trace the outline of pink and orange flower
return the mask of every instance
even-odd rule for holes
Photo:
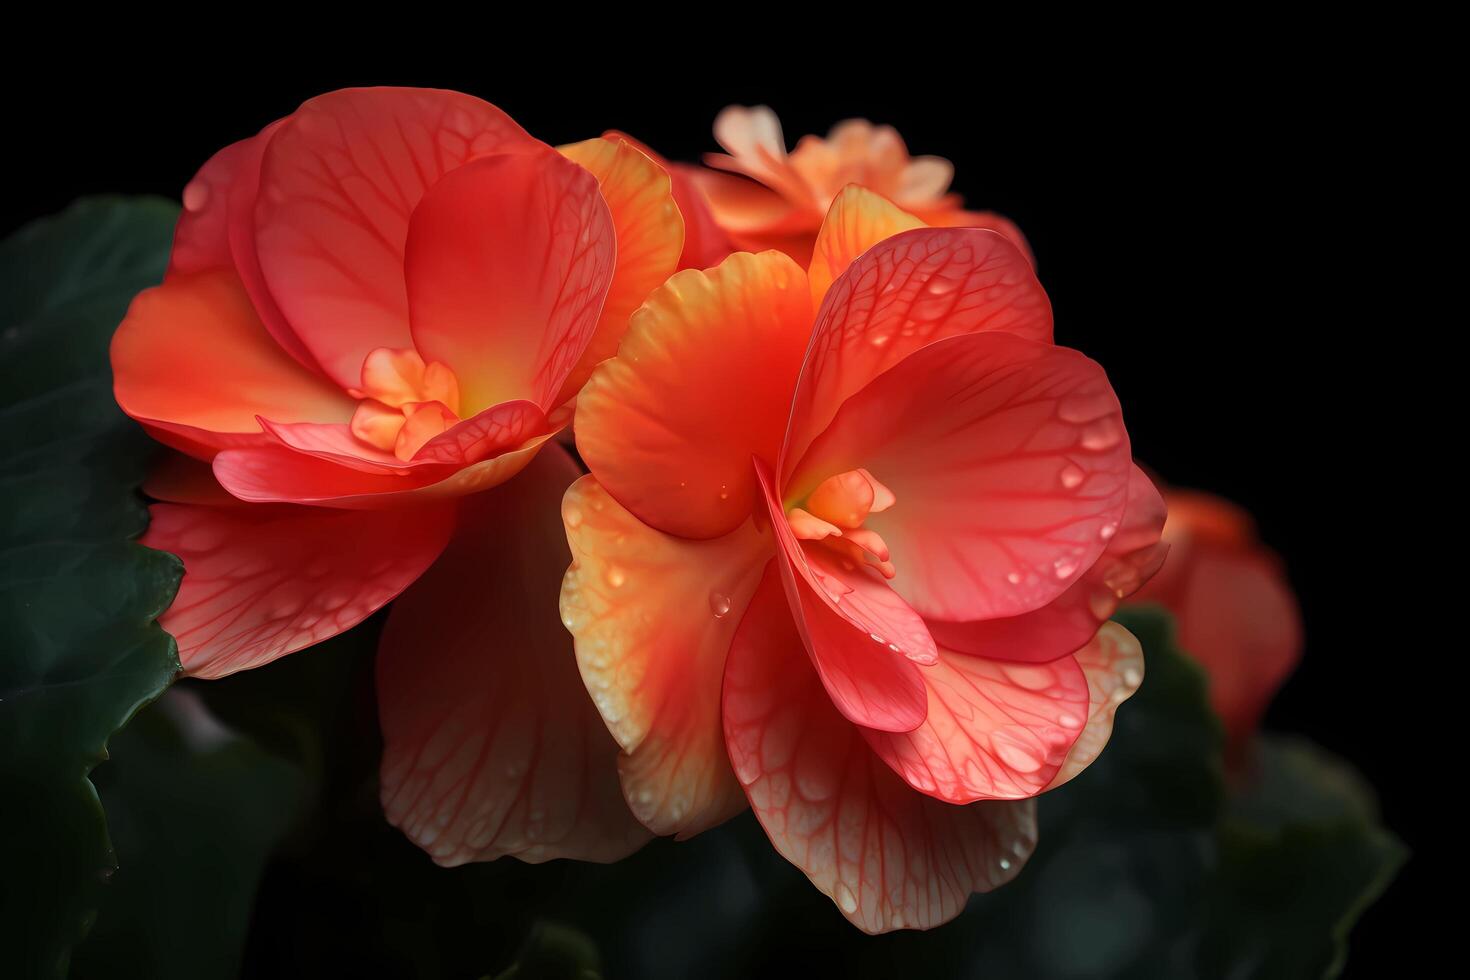
[[[733,250],[781,249],[803,266],[810,260],[819,229],[835,198],[849,185],[866,187],[931,226],[963,226],[987,228],[1006,236],[1030,259],[1027,242],[1015,224],[997,213],[965,211],[961,198],[949,190],[955,170],[948,160],[934,156],[912,156],[896,130],[861,119],[848,119],[835,125],[825,139],[806,134],[789,153],[777,115],[768,107],[729,106],[717,116],[713,135],[726,152],[706,155],[707,168],[673,165],[676,189],[688,185],[711,211],[712,223]],[[698,236],[708,258],[719,234],[708,231]]]
[[[367,89],[329,93],[211,158],[188,187],[165,283],[137,297],[111,347],[118,404],[177,451],[149,480],[153,520],[144,542],[182,557],[186,578],[162,624],[176,637],[186,673],[210,679],[264,664],[350,628],[395,598],[376,661],[384,748],[380,793],[388,818],[442,865],[497,858],[616,860],[656,834],[690,837],[751,806],[775,845],[865,931],[931,927],[957,915],[969,895],[1013,878],[1036,842],[1033,797],[1076,776],[1104,748],[1116,709],[1142,682],[1140,648],[1109,616],[1162,562],[1163,499],[1133,461],[1118,402],[1100,366],[1052,342],[1051,310],[1018,232],[1004,220],[960,211],[944,161],[910,157],[893,130],[851,121],[787,154],[770,110],[727,109],[715,126],[736,177],[674,167],[617,133],[553,150],[486,102],[443,90]],[[586,476],[555,436],[573,422]]]
[[[445,864],[511,852],[532,860],[554,853],[607,860],[628,852],[647,836],[622,807],[608,765],[616,748],[579,689],[554,599],[567,556],[555,502],[579,470],[552,437],[570,421],[572,400],[594,365],[615,350],[630,314],[677,265],[684,229],[665,170],[625,141],[595,139],[556,150],[532,138],[498,108],[467,95],[434,90],[366,89],[329,93],[212,157],[188,186],[166,281],[137,297],[111,345],[117,402],[160,440],[186,453],[155,474],[146,488],[157,499],[144,543],[178,554],[185,563],[184,584],[161,623],[176,637],[186,673],[210,679],[260,665],[346,630],[406,590],[386,628],[379,661],[385,735],[384,796],[390,817]],[[500,764],[495,795],[477,797],[459,837],[415,823],[414,794],[465,801],[469,787],[447,775],[455,737]],[[442,778],[430,786],[414,781],[431,764]],[[498,728],[497,705],[519,722]]]
[[[712,270],[678,272],[635,314],[617,355],[596,368],[577,402],[576,443],[591,472],[568,490],[562,512],[575,560],[563,583],[562,606],[585,684],[620,746],[621,787],[635,815],[654,833],[690,837],[751,805],[775,845],[865,931],[934,926],[958,914],[970,893],[994,887],[1015,875],[1036,840],[1032,797],[1073,777],[1102,750],[1115,708],[1142,682],[1138,643],[1107,617],[1162,561],[1163,500],[1132,460],[1118,402],[1098,365],[1053,343],[1050,305],[1025,256],[1008,238],[984,229],[934,229],[872,192],[851,186],[838,195],[815,241],[809,272],[780,251],[734,254]]]

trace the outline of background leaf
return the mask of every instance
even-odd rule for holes
[[[159,199],[98,198],[80,202],[56,217],[36,222],[0,243],[0,747],[0,854],[5,870],[0,909],[0,950],[7,977],[64,976],[71,946],[87,931],[116,862],[101,806],[87,774],[106,757],[108,740],[140,707],[159,695],[179,669],[173,641],[153,621],[174,596],[182,569],[176,558],[132,543],[146,526],[146,511],[137,493],[151,445],[112,403],[107,344],[134,293],[162,279],[178,208]]]

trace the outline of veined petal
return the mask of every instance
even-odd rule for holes
[[[213,155],[200,169],[185,187],[182,196],[183,209],[176,227],[167,275],[188,274],[217,269],[234,269],[229,238],[229,194],[242,169],[248,167],[252,154],[258,159],[262,147],[256,144],[266,137],[256,136],[230,144]]]
[[[786,424],[793,385],[811,323],[805,273],[784,255],[735,253],[712,270],[678,272],[635,314],[617,356],[600,364],[578,398],[575,429],[578,449],[598,480],[616,500],[650,526],[684,537],[709,538],[727,534],[747,520],[758,503],[759,490],[749,464],[753,454],[774,459]]]
[[[413,343],[425,360],[443,362],[456,373],[465,412],[476,412],[500,402],[529,399],[550,412],[566,378],[581,358],[598,322],[613,274],[617,245],[612,217],[591,173],[548,148],[489,156],[461,166],[442,177],[419,201],[408,227],[404,261]]]
[[[454,540],[432,568],[395,603],[383,633],[377,663],[378,704],[384,739],[380,794],[388,820],[444,866],[511,855],[533,863],[560,857],[596,861],[615,861],[640,847],[650,836],[625,805],[615,769],[618,749],[583,688],[572,647],[556,607],[557,588],[569,558],[558,505],[562,492],[580,472],[565,450],[553,445],[512,482],[466,500]]]
[[[891,584],[923,617],[944,620],[985,619],[1031,612],[1054,600],[1096,562],[1123,520],[1132,465],[1120,408],[1101,367],[1078,353],[1000,331],[947,337],[913,353],[848,399],[803,459],[786,490],[788,499],[799,500],[826,477],[863,466],[891,489],[898,503],[865,522],[887,542],[897,573]]]
[[[1127,505],[1121,522],[1098,560],[1056,599],[1037,610],[1016,616],[964,622],[928,620],[928,626],[938,642],[950,649],[992,659],[1043,662],[1077,651],[1092,640],[1101,625],[1114,613],[1120,600],[1138,590],[1161,567],[1170,546],[1160,540],[1165,521],[1165,502],[1148,477],[1137,465],[1131,466]]]
[[[989,801],[960,808],[915,792],[873,753],[854,726],[837,713],[805,656],[778,577],[768,572],[740,624],[726,664],[722,716],[730,760],[757,816],[776,849],[834,901],[848,919],[868,933],[931,928],[958,916],[971,893],[991,890],[1014,877],[1036,844],[1034,802]]]
[[[341,391],[291,358],[267,334],[233,271],[222,269],[197,273],[175,273],[163,284],[138,294],[111,342],[115,397],[125,412],[146,424],[183,435],[208,452],[227,446],[269,442],[256,419],[260,414],[290,422],[346,422],[356,403]]]
[[[411,348],[403,263],[410,217],[429,186],[464,163],[489,154],[539,145],[498,108],[465,94],[431,89],[361,88],[336,91],[310,100],[284,121],[269,141],[260,165],[259,194],[253,206],[254,248],[265,285],[284,317],[328,374],[345,388],[355,385],[365,355],[375,347]]]
[[[923,221],[901,209],[879,194],[857,185],[848,185],[837,195],[817,235],[808,272],[814,308],[819,307],[833,281],[846,270],[851,263],[876,244],[901,232],[926,227]]]
[[[685,228],[668,170],[635,144],[620,138],[599,138],[560,147],[560,152],[596,176],[616,233],[616,263],[598,324],[578,363],[564,383],[554,403],[559,404],[576,395],[597,363],[615,354],[633,312],[677,269],[684,246]]]
[[[1052,341],[1051,305],[1025,258],[1005,238],[986,230],[921,228],[895,234],[867,250],[833,281],[819,310],[793,402],[791,424],[777,473],[784,478],[828,424],[843,402],[917,349],[947,337],[980,332],[1005,332],[1044,342]]]
[[[1073,744],[1063,764],[1047,786],[1048,790],[1069,781],[1089,765],[1099,756],[1110,737],[1115,713],[1119,705],[1138,690],[1144,675],[1144,657],[1140,644],[1133,635],[1117,623],[1109,622],[1102,625],[1093,640],[1074,655],[1086,678],[1089,695],[1089,711],[1086,726]]]
[[[221,507],[163,503],[150,507],[151,521],[142,544],[179,555],[186,571],[174,604],[160,618],[161,625],[177,639],[182,667],[193,677],[216,678],[261,665],[344,632],[393,599],[432,563],[446,545],[454,524],[454,507],[442,506],[371,512],[345,512],[293,506]]]
[[[989,799],[1025,799],[1045,790],[1060,770],[1089,717],[1089,690],[1083,670],[1072,656],[1044,664],[1003,663],[941,650],[938,664],[921,671],[928,693],[926,719],[916,730],[904,733],[863,731],[874,751],[917,791],[959,805]]]
[[[772,549],[770,534],[758,532],[750,520],[723,537],[699,542],[676,538],[646,526],[614,500],[590,475],[572,484],[563,502],[563,518],[574,559],[562,585],[562,620],[575,638],[576,655],[588,692],[626,756],[619,762],[624,790],[633,813],[655,833],[690,836],[724,821],[745,806],[743,798],[730,773],[719,725],[719,693],[729,641]]]
[[[768,468],[757,463],[778,545],[776,563],[793,616],[819,677],[841,714],[854,723],[884,731],[910,731],[924,721],[926,700],[921,670],[914,661],[933,663],[935,647],[921,619],[881,580],[857,568],[845,571],[816,551],[809,556],[797,541],[770,489]]]
[[[700,168],[685,164],[671,163],[646,144],[627,134],[613,129],[603,133],[603,139],[627,141],[668,172],[670,176],[672,193],[684,225],[684,244],[677,268],[681,270],[686,268],[703,269],[715,266],[734,250],[727,236],[716,221],[708,203],[698,185],[697,178]]]

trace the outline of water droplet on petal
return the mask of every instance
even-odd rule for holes
[[[605,575],[605,578],[608,585],[614,588],[620,588],[626,583],[626,575],[618,566],[609,566]]]
[[[1020,583],[1022,578],[1018,572],[1012,572],[1007,574],[1006,578],[1009,583],[1015,585]]]
[[[855,913],[857,908],[857,899],[852,890],[846,884],[840,883],[836,887],[834,896],[840,908],[847,914]]]
[[[563,516],[564,522],[568,528],[574,529],[580,526],[584,519],[582,512],[578,507],[570,506],[564,509]]]
[[[729,613],[732,605],[730,597],[722,593],[716,592],[712,592],[709,597],[710,607],[713,614],[717,619],[722,618]]]
[[[1074,464],[1069,464],[1060,472],[1060,481],[1062,486],[1067,489],[1074,489],[1080,486],[1085,479],[1085,474],[1083,470]]]
[[[999,866],[1002,871],[1007,871],[1012,867],[1012,862],[1007,858],[1002,857],[999,861]]]
[[[191,212],[197,212],[207,206],[210,196],[209,187],[201,181],[196,180],[189,183],[184,189],[182,197],[184,208]]]
[[[1102,451],[1111,449],[1119,443],[1122,437],[1122,430],[1115,418],[1108,416],[1089,423],[1084,427],[1080,441],[1082,448],[1094,451]]]
[[[1055,560],[1053,566],[1056,577],[1063,580],[1069,578],[1076,573],[1078,566],[1076,560],[1070,557],[1062,557]]]
[[[1110,522],[1102,527],[1099,531],[1099,537],[1106,542],[1114,537],[1118,529],[1118,522]]]

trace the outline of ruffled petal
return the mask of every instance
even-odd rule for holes
[[[425,576],[395,603],[382,636],[377,663],[378,705],[384,740],[380,793],[387,818],[442,866],[513,856],[534,863],[559,857],[610,862],[632,853],[650,837],[624,803],[615,768],[618,751],[579,678],[571,639],[561,625],[555,597],[568,557],[559,506],[562,491],[580,472],[565,450],[552,445],[514,481],[466,501],[453,542]]]
[[[598,324],[579,361],[563,385],[555,403],[559,404],[576,395],[597,363],[614,355],[627,328],[630,315],[677,269],[684,246],[685,226],[667,168],[627,140],[603,137],[561,147],[560,152],[595,175],[616,232],[616,264]]]
[[[777,564],[792,612],[813,663],[836,708],[853,723],[884,731],[910,731],[923,722],[926,709],[925,685],[915,662],[933,663],[935,647],[921,619],[880,579],[856,567],[847,571],[815,550],[809,555],[795,538],[770,489],[768,468],[757,463],[778,545]]]
[[[970,229],[915,229],[894,235],[867,250],[834,280],[819,310],[793,404],[791,426],[778,472],[784,476],[827,425],[844,401],[913,352],[942,338],[985,331],[1005,332],[1043,342],[1052,340],[1051,305],[1027,261],[1011,243],[995,233]]]
[[[848,919],[868,933],[935,927],[959,915],[971,893],[992,890],[1014,877],[1037,843],[1034,802],[989,801],[960,808],[915,792],[872,752],[857,729],[836,711],[805,657],[777,575],[768,572],[741,622],[726,665],[722,714],[729,757],[757,816],[777,850],[835,902]]]
[[[603,134],[604,139],[627,141],[668,172],[670,176],[672,193],[684,224],[684,243],[677,269],[703,269],[715,266],[734,250],[727,236],[718,224],[697,182],[697,175],[701,169],[690,165],[671,163],[643,142],[621,131],[609,130]]]
[[[1074,657],[1065,657],[1046,664],[1018,664],[987,660],[942,650],[938,664],[921,671],[928,693],[926,720],[914,731],[905,733],[863,732],[876,753],[915,790],[959,805],[989,799],[1025,799],[1045,790],[1060,770],[1089,717],[1089,690],[1083,671]]]
[[[848,185],[837,195],[817,235],[808,272],[814,307],[819,307],[833,281],[847,269],[850,264],[874,245],[901,232],[926,227],[923,221],[901,209],[877,193],[856,185]]]
[[[1062,766],[1048,785],[1048,789],[1069,781],[1094,761],[1101,753],[1110,738],[1116,708],[1138,690],[1144,675],[1144,658],[1141,646],[1133,635],[1117,623],[1109,622],[1103,625],[1092,641],[1073,655],[1086,677],[1089,696],[1089,710],[1086,726],[1073,744]]]
[[[850,398],[811,448],[786,489],[788,499],[798,500],[827,477],[863,466],[894,492],[897,503],[865,521],[888,545],[897,574],[891,585],[922,616],[945,620],[983,619],[1027,613],[1054,600],[1096,562],[1118,529],[1127,501],[1131,460],[1121,410],[1100,366],[1076,352],[997,331],[946,338],[915,352]]]
[[[1057,598],[1036,611],[1011,617],[963,622],[928,620],[929,629],[940,644],[960,652],[1002,660],[1045,662],[1078,650],[1091,641],[1101,625],[1115,612],[1119,601],[1138,590],[1164,562],[1169,546],[1160,540],[1165,521],[1165,502],[1146,474],[1135,464],[1130,471],[1128,501],[1121,523],[1097,561]]]
[[[219,507],[164,503],[151,506],[151,523],[141,543],[180,556],[185,566],[184,578],[174,603],[159,621],[177,640],[182,667],[193,677],[216,678],[261,665],[344,632],[393,599],[422,573],[444,549],[454,525],[454,507],[440,506],[377,512],[344,512],[301,507]]]
[[[684,537],[709,538],[727,534],[749,518],[760,494],[750,464],[752,454],[774,460],[784,431],[791,393],[811,322],[805,274],[787,257],[777,253],[736,253],[712,270],[678,272],[636,313],[616,357],[600,364],[578,398],[575,429],[578,449],[599,481],[615,499],[650,526]]]
[[[725,537],[704,541],[681,540],[648,527],[623,508],[590,475],[573,484],[563,501],[563,517],[574,560],[561,587],[563,621],[574,637],[582,677],[605,722],[626,753],[620,764],[624,790],[633,813],[655,833],[690,836],[725,820],[744,807],[744,799],[729,770],[719,724],[719,691],[730,639],[771,552],[771,537],[756,530],[750,520]]]
[[[329,375],[345,388],[356,384],[364,356],[375,347],[412,347],[403,270],[404,246],[412,213],[427,189],[447,173],[473,159],[513,148],[539,146],[500,109],[470,96],[441,90],[398,88],[343,89],[309,100],[282,124],[265,147],[253,212],[254,246],[264,286],[291,327]]]
[[[256,419],[260,414],[289,422],[346,422],[356,406],[346,394],[295,361],[268,336],[233,271],[217,270],[191,274],[175,273],[163,284],[138,294],[111,342],[115,397],[124,411],[145,424],[187,438],[186,448],[206,457],[222,447],[269,442]]]
[[[548,148],[484,157],[448,173],[427,192],[415,210],[408,229],[404,263],[414,346],[426,361],[442,361],[457,374],[464,410],[474,413],[503,401],[529,399],[548,411],[593,334],[611,282],[618,245],[611,215],[592,174]]]

